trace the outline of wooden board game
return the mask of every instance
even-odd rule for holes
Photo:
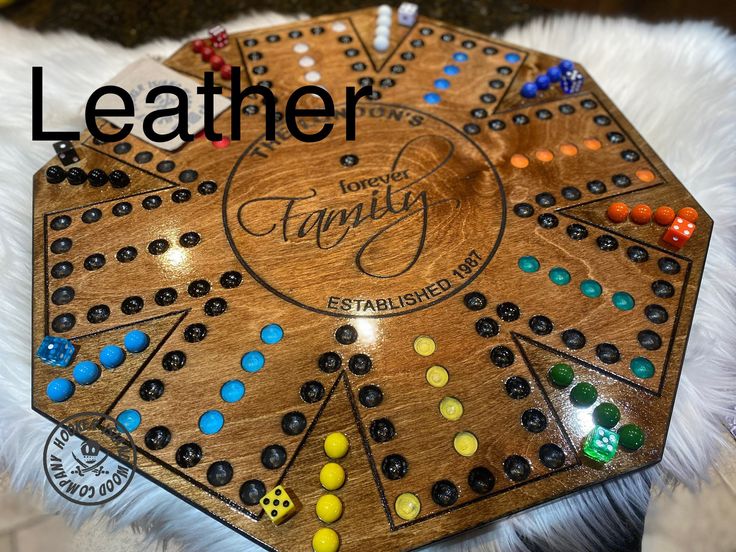
[[[202,137],[170,153],[136,138],[104,145],[86,134],[74,146],[79,160],[63,168],[80,167],[90,178],[78,185],[47,182],[48,163],[34,177],[33,349],[48,335],[68,338],[75,346],[74,364],[62,369],[33,359],[33,408],[56,421],[87,410],[125,418],[138,449],[138,471],[242,534],[273,550],[311,550],[313,534],[327,526],[339,535],[341,550],[405,550],[415,548],[660,461],[712,227],[711,219],[585,71],[583,89],[567,95],[555,84],[530,99],[520,94],[522,86],[562,60],[421,17],[411,28],[394,23],[384,54],[374,49],[375,8],[234,34],[217,52],[229,64],[242,66],[249,83],[266,83],[280,99],[308,83],[323,85],[339,103],[331,135],[312,144],[293,139],[280,121],[275,142],[263,139],[263,108],[257,100],[243,102],[241,140],[215,144]],[[606,213],[614,202],[698,209],[697,229],[681,250],[660,239],[666,228],[655,223],[612,222]],[[72,378],[73,365],[86,359],[97,363],[103,346],[122,345],[131,329],[146,333],[151,344],[87,385],[75,383],[73,396],[54,402],[46,393],[52,379]],[[357,140],[345,141],[345,118],[339,114],[346,86],[374,85],[374,96],[357,104]],[[279,484],[300,507],[288,521],[274,525],[259,500]],[[165,64],[198,80],[211,66],[186,43]],[[335,494],[344,508],[338,520],[327,524],[314,513],[318,499]],[[321,485],[320,470],[329,462],[341,465],[346,481],[330,491]],[[590,457],[594,428],[604,428],[611,459]],[[323,444],[331,433],[344,434],[350,446],[346,455],[338,449],[328,458]],[[124,172],[113,184],[92,185],[92,170]],[[229,133],[229,109],[215,120],[216,130]],[[335,503],[322,500],[322,517],[329,519]]]

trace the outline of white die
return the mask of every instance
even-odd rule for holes
[[[398,23],[403,26],[413,26],[416,22],[418,14],[418,5],[414,3],[408,2],[402,2],[398,9]]]

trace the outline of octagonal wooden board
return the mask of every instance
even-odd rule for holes
[[[170,154],[135,138],[104,145],[86,135],[76,145],[82,169],[123,170],[131,177],[127,188],[46,183],[44,166],[34,177],[34,348],[46,334],[67,336],[77,347],[76,361],[97,358],[100,349],[136,327],[151,336],[151,345],[61,403],[50,402],[44,390],[51,379],[72,374],[33,360],[33,408],[56,421],[80,411],[139,411],[143,423],[131,433],[140,452],[139,471],[235,530],[274,550],[307,550],[320,523],[315,514],[326,435],[340,431],[349,438],[350,452],[341,462],[348,482],[336,492],[344,504],[343,518],[331,525],[340,535],[342,550],[411,549],[657,462],[661,457],[712,225],[710,218],[589,76],[579,94],[565,95],[555,86],[529,101],[519,95],[520,86],[561,60],[422,17],[412,28],[393,25],[390,51],[383,55],[371,49],[375,10],[368,9],[231,35],[221,54],[228,63],[243,66],[251,83],[267,80],[280,98],[307,83],[294,44],[305,44],[324,85],[340,104],[346,87],[372,82],[379,94],[358,104],[356,142],[346,142],[340,107],[329,139],[309,145],[292,138],[281,121],[274,143],[263,140],[263,111],[255,100],[243,102],[242,140],[219,149],[202,137]],[[611,223],[604,212],[612,201],[698,208],[697,232],[680,252],[661,241],[662,226]],[[593,426],[592,409],[602,402],[613,402],[621,411],[620,425],[637,424],[647,437],[639,451],[619,450],[610,462],[598,465],[583,454],[582,443]],[[297,516],[278,527],[240,499],[241,484],[254,478],[270,489],[280,482],[303,504]],[[165,63],[197,79],[210,67],[186,44]],[[422,508],[415,520],[405,521],[395,512],[395,498],[406,491],[418,496]],[[599,393],[594,406],[574,407],[569,388],[580,382],[591,382]],[[496,483],[490,493],[477,493],[468,484],[469,471],[480,466],[492,472]],[[549,382],[548,368],[561,361],[573,367],[576,381],[564,390]],[[438,480],[449,480],[459,493],[456,502],[446,507],[433,502],[431,489]],[[224,414],[224,428],[213,436],[201,433],[197,419],[213,408]],[[178,466],[175,453],[185,443],[196,443],[204,453],[198,465]],[[214,461],[230,462],[233,480],[215,488],[206,476]],[[478,440],[478,452],[465,458],[452,447],[457,432],[471,432]],[[409,468],[400,479],[388,479],[381,466],[388,455],[402,455]],[[231,379],[245,383],[245,398],[229,405],[220,398],[221,385]],[[172,433],[169,445],[157,451],[146,446],[146,432],[163,425]],[[461,419],[449,422],[438,411],[443,397],[456,397],[465,408]],[[275,470],[261,464],[262,451],[273,444],[284,448],[287,461]],[[289,412],[301,412],[307,425],[299,435],[285,435],[281,419]],[[442,389],[429,386],[424,373],[433,365],[445,366],[450,380]],[[262,352],[266,364],[256,373],[241,369],[241,358],[249,351]],[[156,400],[142,401],[139,388],[150,380],[161,380],[165,392]],[[373,438],[372,423],[388,419],[396,434],[385,443]],[[269,324],[279,324],[285,335],[276,345],[263,343],[260,330]],[[654,365],[653,377],[637,378],[629,363],[641,356]],[[342,367],[332,372],[321,371],[317,360],[328,351],[339,355]],[[423,100],[439,77],[451,81],[437,104]],[[416,354],[416,337],[431,336],[437,348],[429,357]],[[498,334],[481,338],[475,324],[482,317],[496,321]],[[533,408],[547,427],[534,433],[521,420]],[[339,344],[335,332],[346,324],[358,331],[355,343]],[[596,280],[604,291],[595,299],[580,293],[582,280]],[[630,311],[614,307],[615,292],[627,292],[636,303]],[[481,292],[488,304],[477,312],[466,307],[465,296]],[[563,286],[547,276],[553,267],[565,268],[572,280]],[[519,269],[523,256],[534,256],[542,268],[530,274]],[[598,345],[614,344],[620,358],[602,362]],[[106,257],[102,269],[86,270],[85,259],[96,253]],[[350,370],[356,354],[370,357],[370,371]],[[72,249],[56,254],[51,244],[61,237],[72,238]],[[117,252],[130,246],[138,252],[133,262],[119,262]],[[523,458],[512,479],[503,464],[514,455]],[[72,275],[55,279],[53,266],[71,262]],[[169,249],[155,256],[148,245],[165,239]],[[181,235],[197,232],[197,246],[183,247]],[[87,315],[98,304],[109,307],[106,319]],[[228,134],[229,111],[216,120],[216,128]],[[82,222],[89,209],[100,209],[100,221]],[[305,402],[300,391],[309,381],[314,402]],[[377,387],[383,395],[380,404],[364,400]],[[461,70],[451,77],[443,72],[448,64]]]

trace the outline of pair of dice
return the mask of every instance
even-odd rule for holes
[[[207,30],[209,35],[211,43],[213,47],[218,49],[226,46],[229,42],[228,34],[225,29],[222,25],[217,25]]]

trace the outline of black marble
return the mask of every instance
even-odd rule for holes
[[[195,443],[186,443],[178,448],[175,457],[176,463],[183,468],[191,468],[197,465],[203,457],[203,451],[199,445]]]
[[[531,471],[531,465],[527,459],[518,455],[513,455],[506,458],[503,465],[505,473],[512,481],[519,482],[526,480],[529,476]]]
[[[210,484],[216,487],[220,487],[229,483],[232,479],[234,473],[232,465],[226,461],[216,461],[209,466],[207,472],[207,479]]]
[[[515,360],[515,355],[511,349],[503,345],[497,345],[490,352],[490,358],[492,363],[499,368],[505,368],[512,365]]]
[[[150,379],[141,384],[139,391],[139,395],[143,401],[153,401],[159,399],[163,395],[165,388],[165,384],[160,379]]]
[[[358,353],[350,358],[348,364],[349,369],[353,374],[361,376],[365,375],[371,370],[372,366],[372,361],[368,355],[362,353]]]
[[[475,328],[478,335],[485,338],[489,338],[498,335],[499,331],[499,324],[493,319],[489,317],[484,317],[477,320],[475,324]]]
[[[468,476],[468,485],[473,491],[479,494],[486,494],[492,491],[495,484],[495,478],[491,471],[484,467],[476,467],[471,469]]]
[[[522,426],[528,431],[532,433],[538,433],[545,430],[547,426],[547,419],[544,413],[535,408],[530,408],[523,412],[521,419]]]
[[[539,450],[539,456],[540,460],[544,466],[550,469],[558,469],[564,465],[565,461],[565,452],[557,445],[552,443],[548,443],[541,446]]]
[[[369,432],[373,440],[379,443],[384,443],[390,441],[395,435],[395,429],[393,423],[386,418],[378,418],[371,423]]]
[[[282,431],[287,435],[293,436],[301,434],[305,430],[307,423],[306,417],[301,412],[293,411],[294,412],[289,412],[283,416],[281,423]]]
[[[452,505],[459,499],[459,491],[456,485],[454,485],[450,480],[439,480],[432,487],[431,493],[432,499],[438,506],[447,507]]]
[[[283,446],[276,444],[265,446],[261,454],[261,464],[267,469],[277,469],[283,466],[286,461],[287,455],[285,448]]]
[[[608,343],[602,343],[596,346],[596,355],[600,361],[606,364],[613,364],[617,363],[620,359],[620,353],[618,349],[615,345]]]
[[[406,459],[402,456],[398,454],[391,454],[386,456],[381,463],[381,470],[385,477],[390,480],[398,480],[404,477],[408,471],[409,465]]]
[[[472,311],[476,311],[481,310],[487,306],[487,300],[485,295],[479,292],[475,291],[469,293],[464,296],[464,303],[467,308]]]

